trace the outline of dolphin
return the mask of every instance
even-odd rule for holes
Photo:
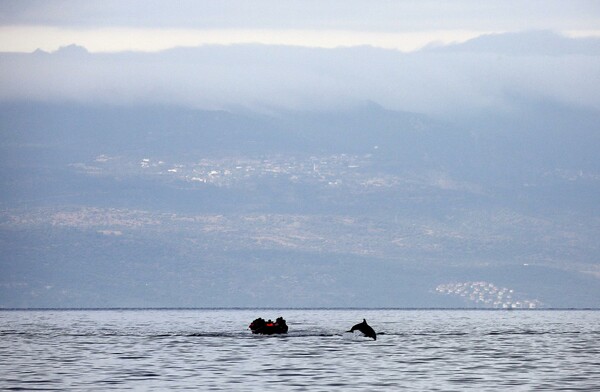
[[[376,334],[374,330],[367,323],[365,319],[360,323],[355,325],[348,331],[346,332],[353,332],[357,330],[363,333],[366,337],[370,337],[376,340]]]

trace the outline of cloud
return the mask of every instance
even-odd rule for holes
[[[581,53],[587,46],[574,39],[545,35],[549,48],[553,39],[561,43],[562,51],[549,55],[543,52],[507,51],[507,41],[517,48],[528,39],[528,34],[502,36],[500,47],[493,47],[494,40],[483,50],[476,50],[422,51],[406,54],[396,51],[364,47],[329,49],[258,45],[209,46],[176,49],[155,53],[138,53],[134,52],[94,54],[76,47],[64,48],[54,53],[0,54],[0,100],[50,100],[116,104],[154,103],[215,109],[239,106],[264,110],[271,108],[294,109],[319,109],[350,105],[371,100],[391,109],[437,114],[458,114],[490,109],[497,110],[510,110],[514,108],[514,97],[548,100],[571,105],[600,109],[600,56],[596,53]],[[469,48],[474,44],[467,42],[464,47]]]
[[[4,0],[0,5],[0,25],[37,25],[71,27],[127,27],[201,29],[334,30],[377,31],[482,30],[510,31],[536,29],[570,30],[577,29],[596,29],[600,18],[600,8],[594,0],[532,0],[525,2],[518,0],[503,0],[489,1],[461,0],[442,2],[433,0],[411,1],[381,0],[376,1],[360,0],[289,0],[284,2],[277,0],[256,0],[251,2],[244,0],[182,0],[175,2],[164,0],[131,0],[127,1],[113,0],[80,1],[76,0]]]
[[[287,1],[267,0],[248,1],[242,0],[182,0],[175,3],[164,0],[95,1],[57,0],[6,0],[0,3],[0,51],[30,52],[38,48],[48,51],[73,43],[84,46],[93,52],[111,52],[127,50],[156,51],[185,46],[257,43],[268,45],[289,45],[326,48],[367,45],[388,49],[411,51],[432,43],[445,44],[464,41],[486,33],[537,30],[549,30],[581,36],[599,36],[600,8],[597,2],[582,0],[561,1],[555,0],[533,0],[525,2],[513,0],[479,2],[470,0],[444,2],[425,0],[419,2],[387,0],[370,1],[364,0],[291,0]]]

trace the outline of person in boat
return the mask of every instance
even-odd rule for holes
[[[287,323],[286,322],[282,317],[278,317],[276,320],[276,324],[282,332],[283,333],[287,333],[288,329]]]
[[[254,334],[276,334],[287,333],[288,327],[285,320],[281,316],[274,322],[270,319],[266,321],[262,318],[258,318],[251,323],[249,327]]]

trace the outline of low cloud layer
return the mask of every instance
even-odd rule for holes
[[[600,8],[594,0],[530,0],[526,2],[518,0],[501,0],[487,1],[461,0],[442,2],[433,0],[411,1],[381,0],[375,2],[364,0],[289,0],[284,2],[277,0],[258,0],[249,2],[244,0],[182,0],[175,2],[164,0],[147,1],[143,0],[93,0],[89,1],[67,0],[4,0],[0,5],[0,25],[29,25],[84,27],[88,28],[101,27],[196,28],[207,29],[313,29],[367,31],[413,31],[436,30],[491,30],[514,31],[532,29],[574,30],[597,29],[600,18]]]
[[[526,99],[544,100],[600,110],[600,39],[570,39],[550,33],[533,32],[490,37],[458,45],[434,48],[408,54],[396,51],[362,47],[339,49],[316,49],[281,46],[250,45],[212,46],[171,50],[155,53],[136,53],[92,54],[79,47],[67,47],[53,53],[0,54],[0,100],[71,101],[89,103],[120,104],[164,104],[216,109],[239,106],[263,110],[277,109],[312,110],[353,105],[370,100],[392,109],[436,114],[467,113],[484,109],[513,110],[515,101]],[[532,42],[528,49],[522,42]]]

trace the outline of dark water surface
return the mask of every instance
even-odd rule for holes
[[[600,311],[493,311],[439,310],[261,310],[138,310],[0,311],[0,390],[194,390],[251,391],[267,389],[309,391],[355,390],[373,391],[408,390],[508,390],[512,391],[551,390],[600,390]],[[246,327],[257,316],[274,319],[282,315],[288,322],[291,331],[286,336],[254,336]],[[380,334],[376,341],[343,332],[364,318]]]

